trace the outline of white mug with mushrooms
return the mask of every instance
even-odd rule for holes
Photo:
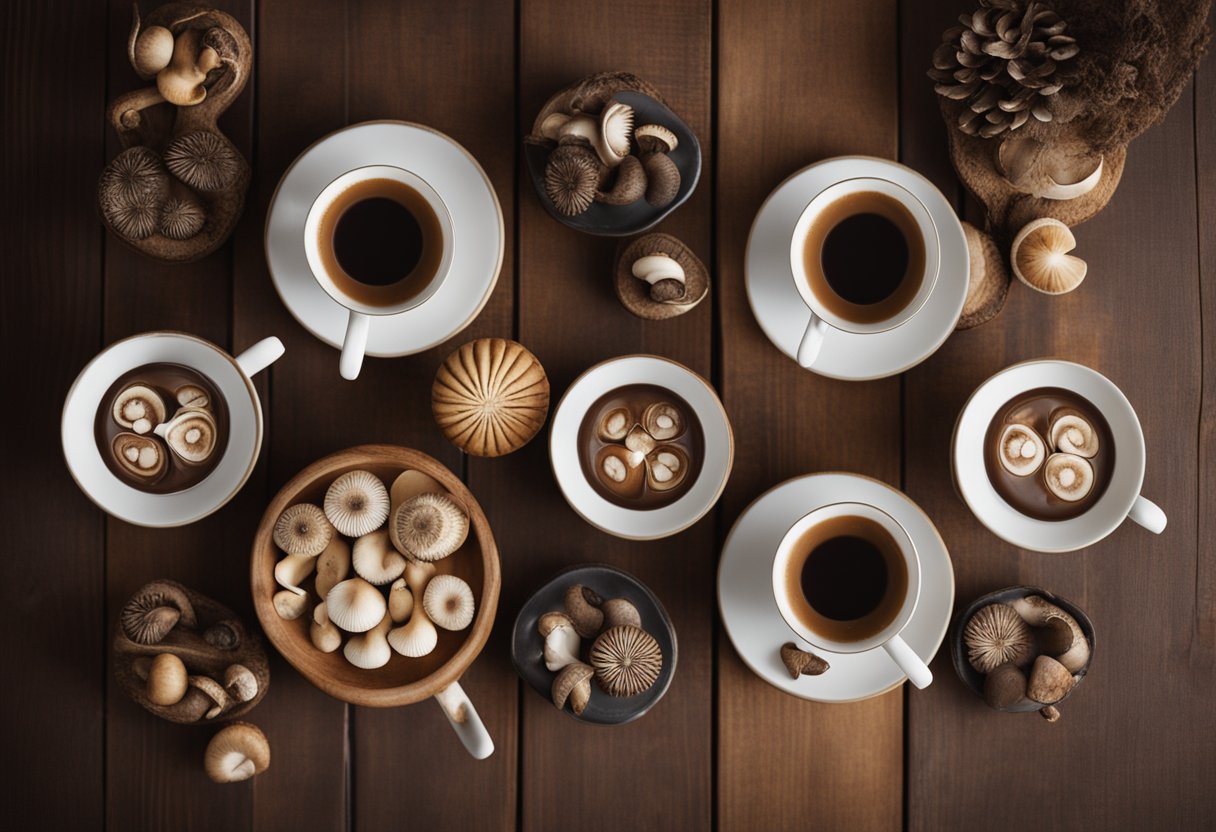
[[[1074,551],[1101,540],[1129,518],[1154,533],[1162,533],[1167,523],[1163,510],[1140,494],[1146,470],[1145,442],[1139,420],[1130,402],[1110,380],[1088,367],[1066,361],[1040,360],[1013,365],[988,379],[970,396],[957,421],[952,445],[953,473],[958,491],[976,517],[996,535],[1018,547],[1049,552]]]
[[[69,391],[63,410],[61,431],[64,454],[71,473],[83,491],[107,513],[131,523],[148,526],[173,526],[191,523],[216,511],[236,494],[252,472],[259,453],[262,436],[262,407],[251,378],[277,360],[285,350],[276,336],[259,341],[234,358],[215,344],[185,333],[152,332],[126,338],[105,349],[84,368]]]

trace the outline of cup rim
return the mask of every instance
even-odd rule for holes
[[[202,337],[182,331],[165,329],[133,334],[108,344],[88,361],[74,379],[65,396],[60,419],[60,450],[66,468],[80,491],[96,506],[109,516],[115,517],[133,525],[149,528],[169,528],[189,525],[215,513],[233,499],[248,481],[257,465],[264,435],[264,420],[260,398],[252,381],[233,356],[220,346]],[[206,506],[182,519],[169,522],[152,522],[118,513],[100,499],[82,482],[63,439],[69,429],[67,422],[69,406],[89,371],[112,350],[128,342],[147,339],[154,337],[169,337],[192,341],[210,349],[230,364],[244,384],[250,398],[254,421],[254,434],[251,456],[241,476],[223,499]],[[142,498],[155,501],[187,494],[206,483],[219,467],[206,477],[188,488],[163,494],[140,491],[122,481],[103,462],[103,469],[112,482],[140,494]]]
[[[907,323],[918,314],[934,291],[941,271],[941,236],[931,212],[921,199],[908,188],[890,179],[873,175],[845,177],[829,184],[811,196],[798,214],[790,240],[789,263],[794,284],[799,296],[810,311],[829,325],[837,329],[854,334],[875,334],[889,331]],[[880,191],[897,200],[909,211],[921,232],[925,248],[925,274],[917,293],[910,302],[887,319],[871,323],[860,323],[846,319],[827,309],[810,288],[804,274],[802,253],[799,243],[809,229],[813,207],[833,191],[850,185],[855,187],[848,193],[857,192],[856,185],[863,183],[874,183]],[[829,204],[839,196],[828,199]],[[886,192],[884,188],[897,193]]]
[[[773,556],[771,571],[771,580],[774,602],[781,619],[792,632],[807,643],[829,652],[852,654],[878,649],[901,633],[914,616],[919,604],[921,585],[920,554],[910,533],[897,518],[881,507],[853,499],[839,501],[817,506],[796,519],[783,535]],[[811,518],[828,511],[845,509],[847,507],[857,507],[886,519],[897,532],[895,538],[909,571],[908,589],[903,603],[888,625],[872,636],[855,641],[843,642],[825,638],[793,619],[789,604],[780,590],[779,584],[784,582],[783,568],[789,557],[791,536],[815,525]]]
[[[312,278],[331,300],[350,311],[373,317],[396,315],[420,306],[432,297],[445,281],[450,271],[455,241],[455,230],[449,207],[436,188],[424,176],[398,165],[376,163],[361,165],[345,170],[326,183],[316,195],[305,214],[303,236],[305,258]],[[382,169],[394,171],[414,181],[406,184],[422,183],[418,189],[436,213],[445,242],[440,262],[435,275],[423,290],[406,301],[390,306],[376,306],[356,301],[337,290],[331,277],[315,260],[313,252],[314,245],[311,241],[316,229],[309,230],[318,206],[331,188],[341,180],[353,174],[374,169]],[[325,200],[326,207],[345,189]]]
[[[1079,363],[1060,359],[1041,358],[1022,361],[1002,368],[979,384],[967,398],[956,419],[951,441],[951,473],[959,496],[977,519],[997,537],[1015,546],[1041,552],[1063,553],[1085,548],[1107,537],[1125,521],[1141,492],[1147,467],[1146,446],[1138,414],[1121,389],[1101,372]],[[1105,493],[1081,515],[1063,520],[1041,520],[1022,513],[1006,502],[995,490],[983,469],[982,445],[978,454],[965,452],[964,446],[982,442],[996,411],[985,406],[983,413],[977,413],[978,402],[991,391],[999,389],[997,409],[1014,397],[1037,387],[1062,387],[1090,401],[1108,422],[1117,448],[1114,471]],[[1116,419],[1088,395],[1077,391],[1074,384],[1058,383],[1009,384],[1009,380],[1033,367],[1053,367],[1091,384],[1106,400],[1121,409]],[[1133,463],[1133,473],[1120,480],[1128,463]]]

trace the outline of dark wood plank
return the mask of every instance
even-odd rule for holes
[[[348,14],[349,62],[348,121],[393,117],[426,124],[451,135],[476,157],[493,181],[503,208],[507,236],[513,236],[515,46],[513,41],[514,9],[510,4],[465,0],[435,4],[421,0],[405,3],[386,1],[350,5]],[[497,747],[489,761],[471,759],[433,702],[397,709],[357,709],[353,724],[354,814],[356,827],[376,831],[402,822],[402,795],[426,795],[409,803],[409,827],[421,829],[507,829],[515,824],[517,680],[504,649],[512,615],[503,608],[493,640],[463,681]],[[460,475],[463,458],[440,434],[429,413],[430,389],[438,364],[459,344],[478,335],[512,336],[513,282],[509,247],[491,305],[472,327],[439,347],[419,355],[391,361],[371,360],[378,375],[357,382],[374,402],[382,401],[387,387],[403,397],[400,409],[390,409],[368,422],[383,436],[434,455]],[[491,488],[502,482],[497,460],[479,465],[476,485]],[[501,551],[510,551],[510,522],[500,516],[493,528]],[[480,489],[476,495],[488,510],[493,504]]]
[[[329,445],[329,423],[351,424],[336,415],[337,353],[319,343],[297,324],[280,302],[265,266],[262,229],[274,187],[294,157],[317,138],[345,124],[345,6],[319,2],[267,2],[259,4],[255,49],[256,141],[252,158],[253,178],[246,215],[236,235],[233,286],[233,338],[239,349],[276,334],[286,345],[286,355],[258,381],[267,423],[260,474],[250,482],[241,496],[256,503],[258,516],[275,491],[309,461],[349,443]],[[272,681],[268,696],[250,718],[266,732],[272,744],[272,766],[254,781],[253,827],[257,829],[346,828],[349,812],[348,708],[310,685],[271,649]],[[240,581],[246,595],[251,526],[239,549],[245,563]],[[317,413],[318,402],[332,402],[331,410]]]
[[[112,682],[109,687],[107,729],[107,823],[117,828],[171,827],[244,829],[250,825],[253,789],[248,785],[229,790],[210,783],[201,770],[202,751],[213,731],[207,728],[187,729],[154,719],[129,701]],[[116,611],[130,593],[150,579],[173,578],[248,614],[246,583],[248,541],[256,524],[255,506],[242,496],[208,519],[186,528],[155,530],[138,528],[110,518],[107,523],[107,601],[110,612]],[[232,244],[193,264],[169,266],[152,261],[110,236],[106,241],[104,335],[107,343],[132,334],[157,329],[175,329],[191,332],[232,350],[230,310]],[[111,8],[106,42],[109,52],[109,98],[142,85],[126,61],[126,38],[130,25],[130,7],[117,3]],[[220,127],[246,155],[251,151],[252,96],[248,88],[220,120]],[[250,2],[217,3],[248,27],[254,12]],[[109,154],[120,149],[115,136],[106,128]]]
[[[900,485],[899,380],[853,383],[828,380],[804,371],[769,343],[752,316],[745,294],[743,264],[748,229],[764,198],[789,174],[812,162],[835,155],[859,153],[894,158],[897,152],[896,4],[888,0],[835,5],[721,0],[719,7],[718,285],[722,334],[722,387],[737,439],[735,471],[722,506],[726,529],[752,499],[773,485],[792,476],[823,470],[852,470]],[[745,669],[724,633],[719,638],[718,817],[721,830],[769,828],[898,828],[901,816],[902,694],[899,690],[865,702],[845,705],[811,704],[777,691]]]
[[[102,132],[106,57],[104,4],[17,2],[3,4],[0,27],[5,59],[0,91],[0,172],[8,192],[0,233],[6,255],[0,278],[0,304],[6,312],[3,339],[6,382],[22,393],[9,401],[43,401],[38,419],[12,406],[0,418],[10,442],[0,494],[9,533],[0,577],[4,590],[0,648],[8,674],[0,699],[5,719],[5,744],[20,763],[9,767],[4,788],[6,824],[15,828],[98,828],[104,819],[105,599],[104,517],[77,488],[62,461],[57,412],[74,377],[97,350],[101,340],[102,239],[95,206],[95,183],[105,155]],[[71,801],[64,800],[64,783],[70,783]]]
[[[582,561],[613,563],[640,577],[662,600],[676,624],[680,650],[675,681],[663,701],[643,719],[627,726],[598,731],[572,721],[530,690],[523,693],[522,821],[525,829],[551,829],[567,824],[572,808],[582,829],[707,828],[711,817],[712,629],[714,554],[713,522],[709,517],[682,534],[661,542],[629,543],[591,529],[563,502],[547,467],[545,446],[539,440],[523,452],[513,505],[522,529],[511,564],[526,592],[558,569]],[[711,203],[711,4],[705,0],[627,6],[553,0],[525,0],[520,7],[520,133],[527,131],[544,100],[560,88],[596,71],[629,70],[651,81],[698,134],[707,166],[696,195],[662,226],[706,258],[710,255]],[[554,403],[576,375],[600,359],[646,351],[673,358],[710,377],[712,304],[707,300],[689,314],[667,322],[643,323],[621,308],[610,285],[615,241],[582,236],[551,220],[528,183],[521,185],[519,213],[520,297],[519,339],[536,352],[550,373]]]
[[[933,359],[907,375],[906,419],[908,492],[935,518],[953,554],[960,608],[981,593],[1018,582],[1040,585],[1074,600],[1089,612],[1099,633],[1097,655],[1084,687],[1062,707],[1063,719],[1052,726],[1033,716],[992,714],[956,680],[946,661],[936,663],[940,683],[909,699],[908,827],[912,829],[994,828],[1099,829],[1196,828],[1209,823],[1214,809],[1210,781],[1213,738],[1209,709],[1201,703],[1213,682],[1212,640],[1199,637],[1211,614],[1195,581],[1211,551],[1201,560],[1196,539],[1197,423],[1200,401],[1200,304],[1192,98],[1188,91],[1164,123],[1132,144],[1122,183],[1111,204],[1096,218],[1077,228],[1078,254],[1089,262],[1089,277],[1077,291],[1058,299],[1035,294],[1015,282],[1006,309],[992,323],[954,336]],[[1145,494],[1164,507],[1171,523],[1159,538],[1129,523],[1085,552],[1065,555],[1035,554],[1009,547],[982,528],[952,491],[949,469],[950,428],[967,395],[990,374],[1016,361],[1046,356],[1077,360],[1106,374],[1126,392],[1143,422],[1148,454]],[[904,122],[906,162],[937,168],[942,151],[926,137],[941,135],[936,110],[922,110]],[[930,83],[921,76],[938,38],[909,32],[903,41],[905,90]],[[944,0],[915,11],[949,26],[958,8]]]

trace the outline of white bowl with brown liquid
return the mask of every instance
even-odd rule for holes
[[[706,514],[722,494],[733,463],[733,435],[727,415],[714,389],[705,379],[677,362],[651,354],[618,357],[589,368],[570,386],[554,412],[550,436],[550,462],[558,485],[570,506],[591,525],[621,538],[644,540],[663,538],[686,529]]]
[[[1167,524],[1163,510],[1140,494],[1146,469],[1145,443],[1139,420],[1130,402],[1109,379],[1086,366],[1059,360],[1035,360],[1014,365],[989,378],[972,394],[958,417],[952,444],[952,470],[957,491],[977,518],[997,536],[1021,548],[1047,552],[1075,551],[1098,542],[1129,518],[1153,532],[1161,533]],[[1096,442],[1092,454],[1085,458],[1085,470],[1092,480],[1083,495],[1065,494],[1046,481],[1052,456],[1068,456],[1052,437],[1051,423],[1063,412],[1078,414],[1091,425]],[[1034,443],[1045,446],[1027,451],[1027,459],[1040,452],[1045,460],[1017,476],[999,462],[1001,436],[1008,425],[1025,425]]]

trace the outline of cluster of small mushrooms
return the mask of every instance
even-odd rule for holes
[[[668,402],[656,402],[646,407],[638,420],[633,411],[624,406],[611,409],[601,416],[597,430],[599,438],[608,444],[598,452],[595,462],[595,473],[601,483],[612,493],[626,499],[639,497],[646,488],[658,492],[668,492],[680,487],[686,480],[690,466],[688,455],[682,447],[668,443],[682,436],[687,428],[687,416],[676,406]]]
[[[552,701],[559,710],[568,704],[575,715],[582,715],[590,701],[592,676],[602,691],[613,697],[632,697],[648,691],[657,681],[663,666],[663,653],[656,639],[642,628],[639,612],[633,604],[624,598],[605,599],[580,583],[567,588],[564,599],[564,611],[547,612],[538,619],[538,631],[544,641],[543,660],[547,669],[556,674],[551,689]],[[583,642],[590,644],[584,662]]]
[[[434,478],[413,469],[402,472],[388,489],[376,474],[354,469],[331,482],[321,506],[301,502],[284,509],[273,528],[273,541],[286,555],[274,567],[274,578],[283,589],[274,594],[273,605],[281,618],[294,621],[311,611],[310,638],[315,648],[327,654],[342,648],[345,659],[356,668],[373,669],[386,665],[394,653],[415,659],[430,654],[438,643],[437,627],[460,632],[472,623],[475,611],[474,593],[467,582],[453,574],[438,574],[436,564],[456,552],[464,544],[470,528],[466,510]],[[315,572],[314,590],[319,604],[302,584]]]
[[[607,101],[598,113],[556,111],[548,114],[540,123],[540,136],[556,145],[548,155],[544,179],[545,192],[555,209],[564,216],[572,217],[584,213],[595,201],[612,206],[628,205],[644,198],[651,206],[662,208],[671,204],[679,191],[681,180],[679,169],[669,155],[679,144],[672,129],[659,124],[634,125],[635,115],[633,107],[614,98]]]
[[[993,709],[1006,710],[1027,704],[1042,706],[1036,710],[1051,723],[1061,716],[1056,704],[1068,695],[1088,665],[1092,648],[1077,621],[1060,607],[1037,595],[1030,595],[1007,603],[993,603],[979,609],[967,622],[963,631],[963,641],[970,665],[985,677],[983,689],[985,701]]]
[[[140,482],[153,483],[165,474],[170,463],[162,445],[167,447],[173,459],[186,466],[204,465],[215,451],[217,439],[216,418],[205,390],[195,385],[185,384],[173,391],[175,409],[171,416],[165,398],[149,385],[137,383],[124,388],[113,401],[112,418],[124,431],[116,435],[111,444],[113,457],[121,469]]]
[[[1026,424],[1014,423],[1005,426],[1000,436],[999,459],[1001,464],[1009,473],[1019,477],[1029,477],[1042,469],[1041,485],[1054,497],[1069,502],[1078,502],[1090,494],[1095,484],[1094,468],[1090,461],[1100,452],[1098,433],[1081,414],[1070,408],[1062,408],[1052,414],[1047,437],[1041,437],[1034,428]]]

